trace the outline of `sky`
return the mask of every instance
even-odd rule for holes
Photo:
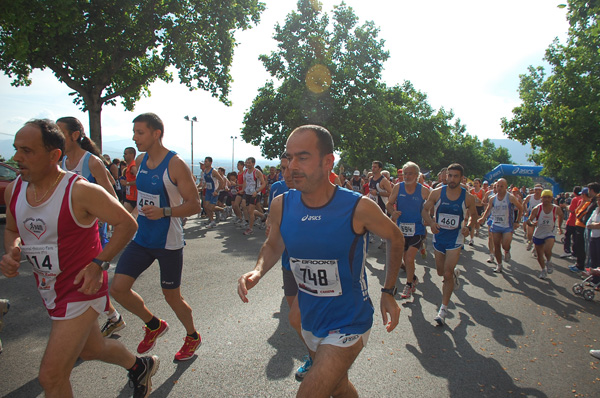
[[[346,4],[353,8],[361,23],[372,20],[380,29],[379,38],[384,39],[391,58],[384,64],[383,80],[390,86],[409,81],[419,90],[427,94],[429,103],[435,108],[451,109],[467,128],[467,132],[482,140],[507,138],[502,132],[499,121],[503,117],[511,118],[511,110],[520,104],[518,94],[519,74],[526,73],[529,65],[543,65],[544,52],[557,36],[564,44],[567,33],[566,9],[556,7],[562,0],[507,0],[500,2],[473,0],[432,0],[428,1],[384,0],[346,0]],[[231,72],[233,79],[229,98],[234,105],[227,107],[207,93],[197,90],[191,92],[176,80],[172,83],[157,82],[150,86],[151,96],[140,100],[133,112],[128,112],[120,105],[102,107],[103,151],[114,157],[122,157],[122,148],[132,137],[132,120],[138,113],[156,112],[165,122],[164,146],[176,150],[185,160],[190,158],[191,124],[183,118],[196,116],[199,122],[194,124],[194,161],[207,157],[232,159],[232,149],[236,160],[252,156],[260,158],[260,149],[242,142],[239,137],[244,117],[259,89],[270,77],[258,59],[259,55],[269,53],[277,47],[272,37],[276,23],[284,25],[286,15],[296,8],[296,0],[263,0],[267,7],[258,26],[246,31],[236,33],[236,47]],[[32,86],[15,88],[10,85],[11,79],[0,74],[0,155],[12,157],[11,146],[6,144],[26,121],[32,118],[49,118],[54,120],[63,116],[76,116],[88,127],[88,117],[74,105],[67,86],[58,82],[50,70],[36,70],[32,75]],[[323,10],[328,13],[341,1],[322,0]]]

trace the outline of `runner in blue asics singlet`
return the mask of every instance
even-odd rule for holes
[[[380,306],[384,323],[391,332],[398,322],[399,308],[393,296],[404,244],[401,232],[375,203],[359,194],[334,185],[328,178],[333,166],[333,141],[329,132],[321,126],[304,126],[294,130],[288,139],[286,149],[291,175],[295,189],[275,198],[270,209],[271,229],[262,248],[254,270],[243,275],[238,281],[238,293],[243,302],[248,302],[248,290],[256,285],[262,276],[277,263],[280,254],[286,249],[290,257],[290,267],[298,284],[302,323],[302,335],[315,361],[300,386],[298,396],[325,396],[338,395],[337,391],[356,391],[348,379],[348,370],[366,343],[373,319],[373,307],[368,294],[365,269],[367,232],[373,232],[384,239],[388,239],[392,248],[392,260],[386,268],[385,282]]]
[[[439,326],[444,326],[447,313],[447,307],[454,289],[459,287],[459,272],[456,268],[463,245],[464,237],[468,235],[470,230],[477,219],[477,215],[474,197],[465,190],[460,184],[464,174],[464,168],[459,164],[455,163],[448,166],[447,177],[447,184],[433,190],[423,208],[422,213],[423,219],[426,225],[430,226],[432,232],[435,251],[436,270],[439,276],[443,276],[442,297],[442,303],[438,313],[434,320]],[[470,221],[468,227],[463,226],[463,222],[466,218]],[[433,209],[435,214],[433,220],[430,213]]]
[[[442,186],[440,196],[435,205],[435,220],[440,228],[440,232],[433,235],[433,242],[435,250],[443,254],[448,250],[453,250],[462,247],[464,242],[464,236],[460,233],[462,228],[466,213],[465,196],[466,198],[466,190],[461,187],[461,192],[459,198],[453,201],[449,200],[446,194],[447,186]]]

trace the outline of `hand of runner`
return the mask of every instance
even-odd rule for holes
[[[82,285],[77,291],[84,294],[89,295],[96,294],[102,286],[103,280],[103,272],[101,268],[96,264],[92,262],[79,272],[75,278],[73,282],[74,285],[77,285],[83,281]]]
[[[382,315],[383,323],[388,333],[395,329],[399,322],[399,318],[401,310],[396,301],[394,297],[387,293],[382,293],[380,303],[380,307]],[[389,320],[387,319],[389,314]]]
[[[238,295],[245,304],[249,301],[247,297],[248,291],[256,285],[260,279],[259,271],[253,270],[241,276],[238,280]]]
[[[3,255],[0,261],[0,270],[5,277],[10,278],[18,276],[19,274],[18,270],[20,266],[21,252],[20,247],[14,247],[10,252]]]
[[[146,205],[141,208],[143,214],[147,219],[152,220],[157,220],[164,217],[164,214],[163,209],[152,205]]]

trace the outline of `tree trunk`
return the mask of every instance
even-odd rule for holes
[[[102,140],[101,121],[102,103],[100,103],[99,99],[94,99],[93,103],[86,103],[86,107],[88,112],[89,118],[89,137],[97,146],[102,153]]]

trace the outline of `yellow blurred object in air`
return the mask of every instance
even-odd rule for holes
[[[318,94],[322,93],[326,91],[330,88],[332,81],[331,74],[329,70],[326,66],[321,64],[318,64],[311,67],[307,73],[305,81],[308,89],[312,92]]]

